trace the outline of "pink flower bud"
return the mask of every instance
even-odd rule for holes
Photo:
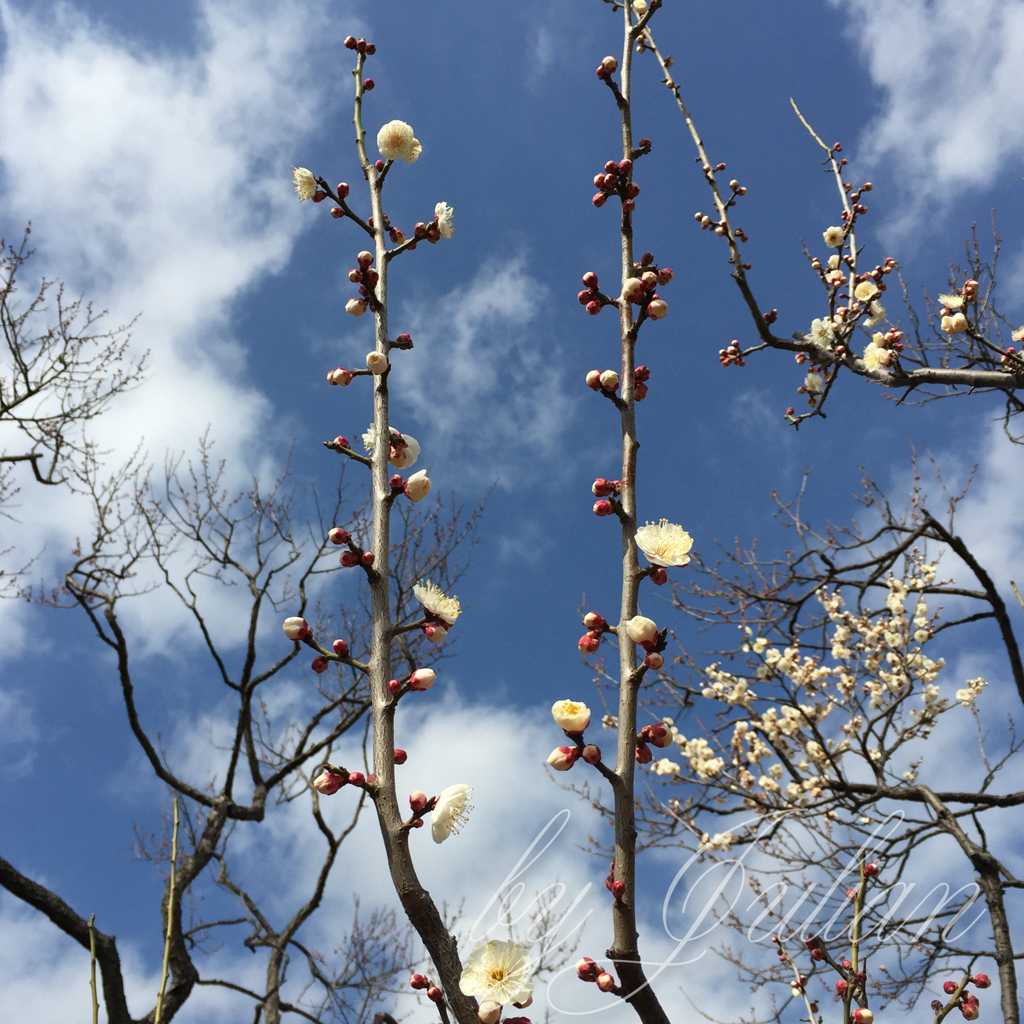
[[[644,365],[640,365],[635,368],[634,373],[634,379],[639,383],[643,383],[648,381],[650,377],[650,369]]]
[[[314,672],[321,674],[327,670],[329,666],[329,660],[324,656],[320,655],[315,658],[311,664],[311,666]]]
[[[382,352],[372,351],[366,355],[366,365],[368,370],[374,375],[379,375],[385,372],[388,368],[388,362],[387,358]]]
[[[823,949],[816,947],[810,951],[811,958],[815,961],[819,961],[823,960],[825,955]]]
[[[492,1000],[486,1000],[480,1004],[477,1013],[477,1017],[481,1024],[498,1024],[503,1009],[502,1004]]]
[[[576,963],[575,968],[578,979],[585,981],[595,981],[598,974],[602,973],[600,968],[590,957],[583,957]]]
[[[986,989],[991,986],[991,979],[987,974],[981,973],[973,976],[970,980],[978,989]]]
[[[357,317],[362,316],[365,312],[368,304],[362,299],[353,298],[348,301],[345,306],[346,313]]]
[[[379,280],[379,273],[375,270],[371,269],[366,271],[365,278],[367,285],[372,288],[376,287]]]
[[[625,194],[627,198],[627,201],[635,198],[640,193],[640,188],[636,183],[631,181],[626,185]]]
[[[965,1002],[960,1005],[960,1009],[963,1017],[969,1021],[976,1020],[980,1014],[980,1008],[977,1003]],[[870,1022],[862,1021],[855,1021],[855,1024],[870,1024]]]
[[[625,883],[619,880],[611,882],[610,890],[616,899],[621,899],[625,892]]]
[[[340,206],[335,206],[330,209],[330,214],[333,218],[337,219],[341,218],[345,216],[344,210]]]
[[[582,636],[578,642],[578,647],[581,653],[589,655],[593,654],[599,649],[601,640],[600,636],[592,632],[588,632]]]
[[[374,88],[375,84],[374,80],[370,78],[365,78],[363,81],[363,87],[365,91],[370,91]]]
[[[646,271],[641,277],[641,281],[646,291],[651,292],[657,287],[658,282],[657,275],[650,271]]]
[[[597,275],[593,272],[586,272],[582,278],[582,282],[586,288],[593,290],[597,289],[599,285]]]
[[[579,757],[579,751],[577,747],[561,746],[552,751],[546,762],[558,771],[566,771],[570,769]]]
[[[646,735],[646,739],[653,745],[659,748],[663,749],[672,745],[673,741],[673,737],[670,729],[665,724],[658,722],[644,727],[643,731]],[[656,656],[652,654],[648,658]]]
[[[410,986],[415,989],[423,989],[429,987],[429,981],[423,974],[416,973],[411,976],[410,981]]]
[[[609,369],[602,372],[599,378],[600,384],[602,389],[611,392],[617,391],[619,384],[619,374],[613,370]]]
[[[879,871],[878,865],[874,863],[867,863],[864,868],[864,873],[865,877],[874,877],[878,875]]]
[[[852,1013],[851,1018],[852,1024],[872,1024],[874,1018],[872,1010],[865,1008],[858,1008]]]
[[[364,785],[366,781],[364,774],[360,772],[350,772],[348,778],[348,784],[359,787]]]
[[[401,683],[395,679],[389,681],[387,689],[390,695],[396,695],[400,693],[402,689]]]
[[[638,615],[629,620],[626,626],[628,637],[636,644],[653,643],[658,637],[658,628],[654,620]]]
[[[851,900],[855,900],[857,896],[857,888],[848,888],[846,891],[847,898]]]
[[[602,306],[601,302],[595,300],[588,301],[585,307],[587,314],[592,316],[600,313]]]
[[[413,672],[408,685],[410,690],[419,691],[425,691],[429,689],[433,686],[436,679],[436,674],[434,670],[430,668],[417,669]]]
[[[588,630],[603,630],[607,628],[608,624],[604,617],[595,612],[589,612],[584,616],[583,623]]]
[[[577,297],[580,304],[586,306],[593,296],[593,294],[590,290],[584,289],[579,292]]]
[[[448,634],[448,630],[441,625],[432,623],[424,626],[424,633],[431,642],[436,643],[440,643],[444,641]]]
[[[426,794],[422,791],[415,791],[409,795],[410,806],[413,812],[418,814],[423,811],[429,802]]]
[[[439,1003],[443,1001],[443,993],[441,989],[435,985],[427,989],[426,994],[428,998],[436,1003]]]
[[[389,482],[390,486],[393,491],[400,491],[404,489],[404,480],[401,474],[393,474],[390,478]]]
[[[405,764],[409,756],[405,750],[399,748],[395,748],[394,753],[394,763],[397,765]]]
[[[328,796],[335,794],[347,781],[345,776],[327,771],[323,771],[312,783],[314,787],[321,793]]]
[[[607,75],[613,73],[617,70],[618,64],[617,59],[613,56],[610,55],[603,58],[601,62],[601,66]]]
[[[641,742],[637,747],[635,755],[635,759],[638,764],[649,764],[653,759],[653,754],[647,745]]]
[[[610,992],[615,986],[615,981],[612,975],[606,972],[602,972],[596,979],[597,987],[603,992]]]
[[[582,759],[587,763],[593,765],[601,761],[601,750],[596,744],[586,744],[581,753]]]
[[[332,443],[339,447],[346,448],[350,449],[350,445],[348,439],[343,435],[338,435]]]
[[[602,517],[610,515],[614,513],[614,507],[610,501],[603,499],[596,502],[593,507],[593,511],[597,516]]]
[[[659,567],[650,572],[649,576],[653,584],[660,586],[665,584],[668,580],[668,576],[666,570]]]
[[[347,658],[349,655],[349,648],[347,642],[342,639],[336,639],[333,643],[333,651],[340,657]]]
[[[349,386],[355,374],[343,367],[339,367],[331,371],[327,374],[327,379],[328,383],[334,386]]]
[[[836,981],[835,987],[837,995],[841,998],[845,997],[849,984],[845,979],[841,979]]]
[[[647,314],[650,319],[655,320],[664,318],[667,314],[667,303],[661,299],[654,299],[647,305]]]
[[[352,567],[360,563],[360,558],[359,554],[350,550],[346,550],[340,554],[339,559],[340,564],[346,568]]]
[[[361,269],[365,270],[371,266],[374,260],[373,254],[368,251],[364,250],[357,254],[357,261]]]
[[[673,270],[669,268],[661,268],[658,273],[658,283],[661,285],[665,285],[669,283],[673,280],[674,276]]]
[[[596,478],[592,486],[592,493],[597,497],[606,497],[614,493],[614,487],[612,483],[603,478]]]
[[[958,987],[958,985],[955,981],[947,980],[943,985],[943,990],[948,996],[954,993]]]
[[[593,390],[597,391],[600,390],[601,386],[600,382],[601,372],[595,369],[588,372],[586,376],[586,385]]]
[[[623,212],[630,213],[635,210],[635,201],[632,199],[627,199],[623,201],[622,206]]]
[[[349,35],[344,39],[343,44],[347,49],[355,50],[357,45],[356,37]]]
[[[639,304],[646,300],[646,295],[643,284],[640,278],[629,278],[625,284],[622,291],[622,299],[632,304]]]
[[[283,624],[283,630],[288,639],[295,641],[300,641],[312,633],[308,623],[304,618],[294,616],[286,618]]]
[[[375,560],[374,552],[364,552],[361,557],[361,561],[363,565],[368,566],[372,566]]]
[[[425,470],[419,470],[409,477],[404,487],[404,492],[411,501],[417,502],[425,498],[431,488],[431,482]]]
[[[351,283],[362,283],[363,279],[363,272],[357,268],[349,269],[348,278]]]

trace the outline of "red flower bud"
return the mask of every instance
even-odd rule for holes
[[[395,679],[389,681],[387,689],[390,695],[396,695],[400,693],[402,689],[401,683]]]
[[[360,772],[350,772],[348,778],[348,784],[359,787],[364,785],[366,780],[364,774]]]
[[[991,986],[991,980],[988,975],[983,973],[972,976],[971,983],[980,989],[985,989]]]
[[[593,272],[588,272],[583,275],[582,282],[587,289],[594,290],[598,288],[598,276]]]
[[[352,551],[348,550],[341,553],[339,557],[339,561],[342,566],[348,568],[359,564],[360,556]]]
[[[363,564],[368,567],[373,565],[375,558],[374,554],[371,552],[364,552],[361,558]]]
[[[344,658],[349,656],[349,648],[347,642],[342,639],[336,639],[333,643],[333,650],[338,656]]]
[[[395,748],[394,755],[394,763],[397,765],[405,764],[409,756],[405,750],[399,748]]]
[[[588,632],[582,636],[578,642],[578,647],[581,653],[586,654],[593,654],[599,649],[600,643],[600,635],[596,635],[592,632]]]
[[[438,986],[432,986],[427,989],[426,994],[428,998],[436,1003],[439,1003],[443,1001],[443,992]]]
[[[958,985],[955,981],[947,980],[943,985],[943,990],[948,996],[954,993],[958,987]]]
[[[617,899],[621,899],[625,892],[625,883],[619,880],[616,880],[611,883],[610,889],[613,895]]]
[[[614,508],[611,502],[603,499],[596,502],[593,507],[593,511],[597,516],[602,517],[610,515],[614,513]]]

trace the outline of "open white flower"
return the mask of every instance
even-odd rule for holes
[[[301,202],[308,199],[312,199],[317,189],[317,185],[316,178],[309,169],[302,167],[297,167],[293,166],[293,184]]]
[[[1016,343],[1024,340],[1024,326],[1021,326],[1011,332],[1011,340]]]
[[[879,346],[873,341],[866,346],[863,353],[863,357],[866,367],[869,371],[875,371],[888,366],[892,353],[886,349]]]
[[[854,290],[854,294],[855,298],[861,301],[869,301],[875,298],[879,294],[879,290],[875,281],[871,279],[867,279],[857,284]]]
[[[467,803],[473,789],[464,784],[455,784],[442,791],[431,814],[431,822],[432,836],[435,843],[441,843],[453,833],[457,834],[461,826],[465,821],[473,806]]]
[[[813,341],[818,345],[825,347],[829,346],[834,337],[834,325],[831,319],[823,319],[817,318],[812,321],[810,333]]]
[[[869,315],[865,322],[865,326],[872,326],[883,321],[885,319],[887,312],[884,306],[877,299],[870,302],[868,307]]]
[[[568,733],[578,734],[584,732],[590,722],[591,712],[587,704],[570,700],[562,700],[554,703],[552,707],[552,714],[555,721],[562,729]]]
[[[404,121],[398,120],[392,120],[383,126],[378,133],[377,140],[377,146],[382,156],[387,160],[403,159],[408,163],[416,162],[422,151],[422,147],[418,140],[414,138],[412,127]]]
[[[807,392],[812,395],[820,394],[824,389],[824,379],[820,374],[812,373],[808,373],[805,378],[804,386]]]
[[[830,248],[835,248],[840,246],[843,242],[845,234],[843,228],[839,226],[831,226],[823,232],[824,243]]]
[[[502,1004],[525,1003],[532,998],[533,983],[530,978],[532,963],[528,953],[516,943],[499,940],[493,940],[476,946],[472,951],[460,978],[460,989],[464,994],[474,996],[481,1000],[492,1000]]]
[[[413,587],[414,595],[427,611],[450,626],[455,622],[461,612],[460,604],[457,597],[447,595],[442,589],[432,582],[428,581],[423,581]]]
[[[964,296],[960,294],[952,293],[950,294],[940,294],[938,298],[941,304],[952,310],[960,309],[964,303]]]
[[[651,563],[660,566],[685,566],[690,560],[688,554],[693,544],[692,538],[680,525],[669,523],[667,519],[662,519],[658,524],[648,523],[636,531],[635,537],[637,545]]]
[[[663,758],[653,763],[651,767],[656,774],[664,776],[677,775],[681,772],[681,766],[667,758]]]
[[[402,434],[393,428],[391,428],[392,443],[390,447],[389,463],[397,469],[406,469],[415,463],[421,450],[418,441],[410,435]],[[395,440],[400,438],[405,444],[396,444]]]
[[[455,231],[455,227],[453,222],[454,212],[453,208],[443,200],[435,205],[435,214],[438,230],[442,238],[451,239]]]

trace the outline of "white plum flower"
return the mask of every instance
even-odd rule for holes
[[[938,298],[941,304],[952,310],[960,309],[964,303],[964,295],[954,293],[952,294],[940,294]]]
[[[312,199],[317,190],[317,185],[316,178],[309,169],[302,167],[297,167],[293,166],[293,173],[292,180],[299,198],[300,202],[308,199]]]
[[[530,978],[532,964],[528,953],[515,942],[492,940],[473,948],[460,979],[460,989],[464,994],[476,997],[481,1000],[491,1000],[503,1004],[528,1002],[532,997],[533,984]]]
[[[654,621],[641,615],[636,615],[626,623],[627,636],[636,644],[653,643],[658,635],[658,627]]]
[[[854,290],[854,297],[860,301],[868,302],[875,298],[879,293],[878,287],[875,281],[869,278],[857,284]]]
[[[416,162],[422,151],[422,147],[418,140],[414,138],[412,127],[404,121],[398,120],[392,120],[383,126],[378,133],[377,140],[377,146],[382,156],[387,160],[403,159],[408,163]]]
[[[845,235],[844,229],[839,226],[831,226],[823,232],[824,243],[830,248],[838,248],[843,242]]]
[[[437,843],[441,843],[453,833],[457,834],[472,808],[468,801],[473,789],[464,784],[455,784],[442,791],[431,814],[431,827],[433,840]]]
[[[865,326],[873,326],[885,319],[887,312],[884,306],[876,299],[869,303],[868,309],[869,315],[865,322]]]
[[[1024,340],[1024,326],[1021,326],[1011,332],[1011,340],[1016,343]]]
[[[570,700],[562,700],[554,703],[552,707],[552,714],[556,723],[567,733],[580,734],[586,729],[590,722],[591,712],[587,704]]]
[[[812,373],[808,373],[805,379],[804,386],[808,394],[815,395],[822,393],[824,389],[824,379],[820,374]]]
[[[452,626],[462,611],[457,597],[447,595],[442,589],[432,582],[428,581],[423,581],[413,587],[414,595],[427,611],[439,619]]]
[[[862,357],[868,370],[875,371],[887,367],[891,357],[891,353],[886,349],[879,346],[874,340],[865,347]]]
[[[392,440],[390,448],[389,463],[397,469],[406,469],[415,463],[421,450],[419,443],[415,438],[407,434],[403,434],[390,427]],[[395,443],[399,440],[405,443]]]
[[[832,320],[816,318],[812,322],[810,333],[813,341],[818,345],[826,348],[834,338],[834,325]]]
[[[451,239],[455,231],[455,227],[453,222],[454,212],[453,208],[443,200],[435,205],[435,215],[438,231],[442,238]]]
[[[425,498],[431,488],[431,482],[425,470],[420,470],[410,476],[406,482],[404,489],[406,494],[412,502],[417,502]]]
[[[662,567],[673,566],[685,566],[690,561],[689,554],[693,544],[692,538],[680,525],[669,523],[668,519],[663,519],[657,524],[648,522],[645,526],[638,529],[635,536],[637,545],[651,563]]]
[[[664,758],[654,762],[651,766],[656,774],[664,776],[678,775],[682,767],[668,758]]]

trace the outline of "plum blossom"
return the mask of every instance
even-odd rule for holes
[[[461,612],[460,604],[457,597],[447,595],[442,589],[432,582],[421,580],[420,584],[413,586],[413,594],[427,612],[450,625],[454,624]]]
[[[878,287],[874,280],[868,279],[857,284],[854,290],[854,297],[860,301],[870,301],[876,297],[879,293]]]
[[[431,822],[432,836],[435,843],[441,843],[453,833],[457,834],[473,806],[467,803],[473,789],[464,784],[455,784],[442,791],[431,814]]]
[[[633,642],[639,644],[652,643],[656,640],[658,633],[658,627],[654,621],[646,617],[638,615],[630,619],[626,625],[627,635]]]
[[[451,239],[455,231],[455,227],[453,222],[454,210],[444,200],[435,205],[435,215],[438,231],[442,238]]]
[[[412,127],[404,121],[398,120],[392,120],[383,126],[378,133],[377,140],[377,146],[382,156],[387,160],[403,159],[408,163],[416,162],[422,151],[422,147],[418,140],[414,138]]]
[[[891,357],[891,353],[886,349],[878,345],[874,339],[865,348],[862,357],[868,370],[873,372],[887,367]],[[880,333],[875,336],[878,338],[882,337]]]
[[[660,566],[684,566],[690,562],[689,554],[693,544],[692,538],[680,525],[669,523],[668,519],[663,519],[657,524],[649,522],[637,530],[635,537],[637,545],[651,563]]]
[[[820,374],[814,373],[808,373],[805,379],[804,386],[808,394],[815,395],[822,393],[824,389],[824,379]]]
[[[830,345],[835,335],[833,322],[829,319],[823,319],[817,318],[812,321],[810,334],[813,341],[818,345],[822,347],[826,347]]]
[[[651,767],[657,775],[667,776],[678,775],[682,767],[668,758],[664,758],[654,762]]]
[[[404,491],[411,501],[417,502],[425,498],[431,488],[431,482],[425,470],[419,470],[408,478],[404,487]]]
[[[838,248],[843,242],[845,235],[844,229],[839,226],[831,226],[823,232],[824,243],[830,248]]]
[[[585,703],[569,700],[562,700],[554,703],[552,707],[552,714],[556,724],[568,733],[577,734],[583,733],[589,724],[591,717],[591,711]]]
[[[481,944],[473,949],[463,970],[460,980],[460,990],[467,995],[504,1004],[528,1002],[532,997],[533,984],[530,978],[532,964],[528,953],[515,942],[494,940]]]
[[[299,198],[300,202],[304,201],[308,199],[312,199],[317,189],[317,183],[315,177],[310,170],[304,167],[297,167],[293,166],[293,173],[292,180]]]

